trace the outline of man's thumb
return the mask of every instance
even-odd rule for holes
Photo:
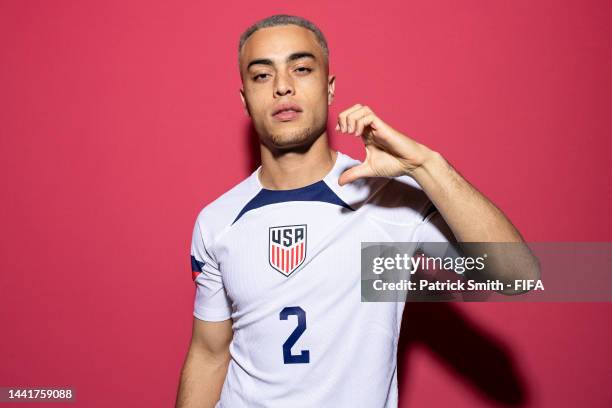
[[[368,170],[366,164],[360,164],[349,169],[343,172],[340,176],[338,180],[338,184],[342,186],[346,184],[351,183],[358,179],[363,178],[368,176]]]

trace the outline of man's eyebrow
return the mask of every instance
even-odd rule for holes
[[[311,58],[316,61],[315,55],[309,52],[296,52],[291,54],[287,57],[286,61],[289,62],[304,58]],[[256,59],[249,62],[247,66],[247,70],[253,65],[268,65],[273,66],[274,64],[271,59],[263,58],[259,58],[261,59]]]
[[[298,59],[307,58],[311,58],[316,61],[316,56],[309,52],[295,52],[297,53],[293,53],[287,58],[287,62],[293,61]]]

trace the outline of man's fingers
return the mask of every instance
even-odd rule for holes
[[[347,116],[351,113],[360,109],[363,106],[360,104],[356,104],[344,111],[339,114],[338,119],[339,130],[343,132],[347,132]],[[337,128],[338,130],[338,125]]]
[[[347,129],[348,133],[353,133],[357,136],[357,129],[358,121],[368,115],[373,114],[370,108],[366,106],[362,106],[359,110],[354,111],[347,115],[347,123],[348,127]]]
[[[335,129],[345,133],[353,133],[357,136],[361,135],[365,127],[377,121],[377,119],[373,111],[367,106],[360,104],[356,104],[340,113],[338,117],[338,122]]]
[[[358,119],[356,121],[356,126],[355,135],[357,136],[361,136],[365,127],[371,125],[375,122],[377,118],[374,114],[370,112],[371,113],[367,113]]]
[[[339,185],[344,185],[353,182],[358,179],[370,176],[370,170],[368,166],[364,163],[362,163],[343,172],[340,176],[338,180]]]

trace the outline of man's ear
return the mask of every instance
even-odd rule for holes
[[[328,105],[332,104],[335,92],[335,76],[333,75],[329,75],[328,78]]]
[[[248,110],[248,106],[245,99],[244,92],[243,88],[240,88],[239,93],[240,93],[240,97],[244,108],[245,114],[250,117],[250,114]]]

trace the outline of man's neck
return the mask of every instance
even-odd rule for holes
[[[272,190],[283,190],[300,188],[314,183],[324,178],[333,167],[336,160],[337,152],[332,150],[329,146],[326,133],[324,133],[305,151],[290,151],[275,155],[264,145],[261,146],[261,154],[262,164],[259,174],[259,181],[264,188]]]

